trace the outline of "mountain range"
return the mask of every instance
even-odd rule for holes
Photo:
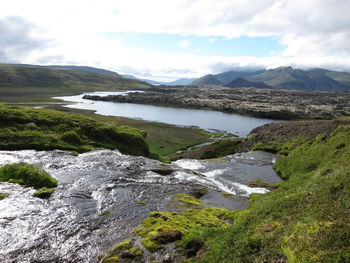
[[[146,87],[152,85],[180,85],[203,86],[246,87],[253,87],[263,89],[276,89],[331,92],[350,92],[350,73],[344,72],[334,71],[318,68],[307,70],[295,69],[291,67],[279,67],[274,69],[262,70],[247,70],[241,69],[228,71],[217,74],[209,74],[196,79],[192,78],[183,78],[170,82],[161,82],[148,79],[139,79],[132,75],[121,75],[116,72],[99,68],[83,66],[54,65],[46,66],[4,64],[0,64],[0,87],[46,87],[51,88],[58,87],[67,89],[71,86],[78,87],[94,87],[104,89],[117,86],[132,87]]]
[[[230,71],[213,75],[209,74],[197,79],[191,83],[191,85],[204,86],[209,86],[213,85],[217,86],[236,87],[242,87],[243,83],[247,87],[293,90],[316,91],[345,92],[350,92],[350,73],[346,72],[340,72],[327,70],[319,68],[308,70],[295,69],[291,67],[280,67],[274,69],[255,71]]]

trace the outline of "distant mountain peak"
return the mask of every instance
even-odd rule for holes
[[[223,85],[223,83],[217,79],[214,75],[210,74],[209,74],[197,79],[190,84],[192,85],[201,86],[212,85],[219,86]]]

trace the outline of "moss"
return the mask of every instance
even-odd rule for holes
[[[41,198],[43,199],[48,198],[54,193],[55,189],[54,188],[50,188],[45,187],[41,188],[37,190],[33,193],[33,197]]]
[[[156,252],[162,249],[163,247],[162,245],[158,244],[150,239],[151,238],[144,238],[141,243],[145,248],[151,252]]]
[[[101,217],[106,216],[107,216],[111,213],[110,212],[109,210],[104,210],[100,215]]]
[[[0,167],[0,181],[16,182],[27,186],[36,188],[47,187],[49,188],[57,186],[57,180],[49,175],[45,170],[41,168],[36,166],[23,163],[18,163],[14,164],[10,164]]]
[[[247,184],[251,187],[261,187],[265,188],[274,189],[277,187],[276,185],[267,183],[261,180],[261,179],[257,179],[253,181],[251,181]]]
[[[161,233],[168,233],[177,231],[181,232],[181,239],[176,243],[180,246],[184,247],[189,240],[200,236],[209,228],[225,228],[230,225],[225,220],[233,218],[229,210],[221,208],[205,208],[203,209],[187,209],[186,211],[177,213],[173,212],[151,212],[148,218],[143,221],[140,228],[135,228],[135,233],[143,238],[142,244],[151,251],[162,249],[161,244],[157,243],[156,238]]]
[[[137,201],[136,203],[140,205],[144,205],[143,206],[147,205],[147,202],[143,201]]]
[[[2,200],[9,196],[11,194],[5,193],[0,193],[0,200]]]
[[[103,263],[115,263],[120,262],[120,258],[117,256],[113,256],[115,257],[109,257],[103,260]]]
[[[181,194],[177,194],[173,195],[173,205],[177,206],[178,207],[193,207],[191,206],[199,207],[203,207],[203,205],[201,201],[197,198],[193,196],[187,194],[179,193]]]
[[[131,248],[131,244],[132,240],[124,240],[116,245],[109,251],[107,255],[102,261],[102,263],[104,263],[119,262],[121,259],[121,255],[125,250],[129,250]]]

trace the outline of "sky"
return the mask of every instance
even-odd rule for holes
[[[112,70],[122,74],[130,74],[140,77],[163,81],[169,81],[181,78],[190,78],[232,70],[270,68],[289,66],[305,69],[317,67],[342,71],[350,71],[350,1],[344,0],[146,0],[0,0],[0,63],[16,63],[46,65],[84,65]]]

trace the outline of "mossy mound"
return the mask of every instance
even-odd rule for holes
[[[0,200],[2,200],[9,196],[9,194],[7,193],[0,193]]]
[[[0,167],[0,181],[4,181],[16,183],[30,187],[38,188],[45,187],[51,188],[52,187],[56,187],[58,183],[56,179],[51,176],[43,169],[39,167],[32,165],[24,163],[17,163],[15,164],[10,164]]]
[[[205,233],[208,228],[227,228],[229,224],[226,219],[232,219],[231,211],[221,208],[204,208],[202,209],[188,209],[183,212],[151,212],[148,218],[143,221],[140,228],[135,228],[135,233],[143,238],[142,243],[145,248],[152,252],[162,249],[164,244],[176,241],[177,245],[180,247],[185,248],[188,242],[194,238],[201,237]]]
[[[107,256],[102,260],[102,263],[113,263],[120,262],[118,263],[131,262],[144,262],[142,261],[143,255],[143,251],[135,247],[133,247],[134,241],[135,240],[124,240],[116,245],[109,251]]]
[[[224,229],[211,229],[202,236],[207,246],[207,252],[198,262],[289,262],[312,263],[336,263],[350,262],[350,161],[350,126],[342,126],[325,135],[321,134],[312,138],[291,138],[282,142],[275,138],[271,138],[271,143],[260,143],[259,147],[268,146],[285,156],[275,163],[275,168],[285,180],[279,183],[277,189],[264,195],[258,194],[251,195],[249,209],[234,212],[234,224]]]
[[[21,150],[25,149],[46,150],[51,150],[56,149],[80,152],[84,152],[100,148],[117,149],[126,154],[149,156],[149,150],[148,146],[144,140],[145,134],[141,131],[134,128],[106,124],[78,114],[68,114],[52,110],[32,109],[23,107],[5,106],[0,104],[0,150]]]
[[[45,187],[41,188],[37,190],[33,193],[33,197],[36,197],[44,199],[48,198],[54,193],[55,189],[54,188],[50,188]]]

